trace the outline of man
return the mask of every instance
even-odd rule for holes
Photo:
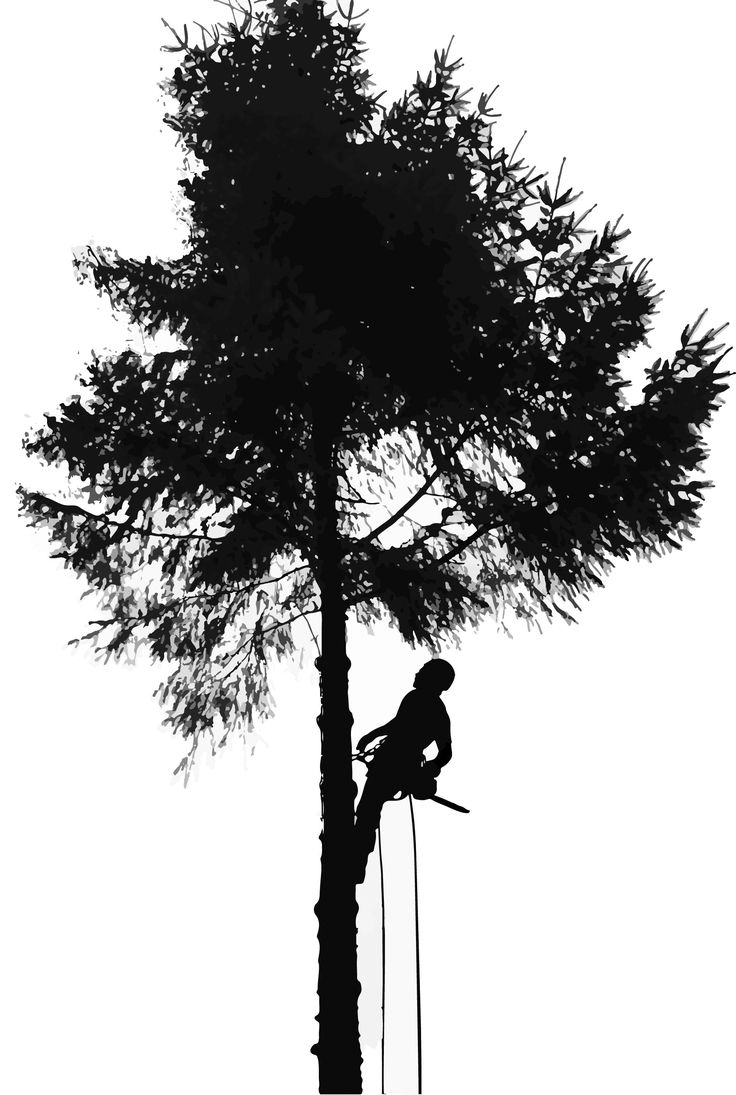
[[[428,798],[436,793],[438,772],[451,760],[452,752],[449,718],[440,694],[448,689],[456,676],[450,664],[442,659],[433,659],[422,666],[415,676],[413,690],[404,697],[395,717],[386,724],[364,735],[357,744],[358,754],[364,754],[367,746],[376,738],[384,739],[370,752],[366,782],[356,812],[355,838],[356,882],[364,881],[367,859],[374,846],[382,807],[386,801],[409,794],[417,798]],[[424,752],[433,742],[437,745],[437,756],[425,762]]]

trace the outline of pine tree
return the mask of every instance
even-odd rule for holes
[[[486,94],[473,107],[457,85],[458,61],[437,52],[430,72],[389,108],[382,105],[363,64],[362,29],[351,10],[330,15],[319,0],[271,0],[253,12],[231,5],[232,20],[202,31],[202,45],[176,34],[179,65],[165,85],[176,107],[167,118],[186,155],[187,248],[176,260],[134,259],[100,247],[77,260],[78,271],[150,339],[173,335],[173,347],[92,356],[77,393],[24,442],[28,453],[68,470],[67,499],[20,490],[23,510],[32,523],[47,528],[57,553],[96,590],[102,613],[86,637],[104,657],[121,657],[143,645],[171,670],[160,691],[169,723],[190,745],[181,767],[187,775],[203,740],[216,747],[269,713],[268,662],[297,652],[300,622],[320,618],[322,870],[319,900],[319,1069],[323,1093],[361,1090],[352,840],[354,811],[346,622],[388,619],[408,642],[435,650],[485,619],[570,619],[617,559],[656,554],[691,536],[706,483],[698,476],[706,453],[703,436],[725,386],[718,332],[688,325],[673,356],[649,366],[640,399],[628,399],[621,362],[645,341],[658,299],[644,263],[633,265],[619,250],[627,233],[616,223],[590,233],[560,172],[554,187],[495,141],[496,115]]]

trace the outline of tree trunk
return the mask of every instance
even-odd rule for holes
[[[321,877],[319,897],[315,910],[318,920],[319,958],[318,990],[319,1002],[319,1039],[313,1050],[319,1060],[319,1092],[349,1095],[362,1092],[358,1014],[357,943],[354,859],[354,801],[356,789],[352,776],[351,716],[348,697],[348,661],[346,646],[346,613],[341,586],[334,460],[334,446],[329,434],[321,436],[315,431],[315,490],[314,507],[316,528],[317,576],[321,597],[322,645],[316,664],[320,674],[321,712],[318,719],[321,735],[321,776],[322,830]]]

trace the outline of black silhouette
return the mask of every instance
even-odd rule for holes
[[[469,809],[465,807],[437,795],[429,796],[432,801],[445,806],[455,811],[463,813],[470,813]]]
[[[368,857],[374,846],[382,808],[386,801],[409,794],[418,799],[433,798],[437,789],[437,778],[441,770],[452,758],[452,749],[449,717],[440,696],[452,684],[455,674],[449,663],[441,659],[435,659],[426,663],[415,676],[414,689],[405,696],[394,718],[384,725],[363,736],[358,743],[358,751],[365,757],[368,745],[377,738],[382,739],[368,760],[368,774],[356,812],[356,830],[355,870],[357,883],[363,881]],[[433,759],[425,760],[425,751],[435,743],[438,753]]]
[[[93,355],[76,393],[25,442],[26,451],[70,473],[66,497],[20,491],[24,514],[49,532],[57,554],[96,591],[101,608],[86,637],[104,657],[128,657],[142,644],[170,669],[160,693],[169,724],[188,741],[185,776],[202,741],[216,748],[269,713],[268,659],[290,657],[301,644],[300,627],[320,616],[322,867],[319,897],[319,1080],[322,1093],[362,1090],[357,1008],[354,794],[346,630],[348,615],[364,626],[387,616],[407,641],[433,651],[485,618],[570,618],[616,560],[656,554],[691,535],[706,484],[697,472],[707,452],[702,438],[724,388],[718,332],[688,325],[672,358],[649,366],[640,399],[628,402],[619,362],[645,341],[657,299],[645,264],[632,265],[619,251],[626,233],[617,223],[588,234],[559,175],[554,187],[494,141],[495,116],[487,94],[473,107],[455,82],[459,63],[438,52],[430,73],[388,107],[372,92],[354,12],[330,15],[319,0],[271,0],[248,11],[233,0],[230,21],[202,31],[202,44],[177,34],[178,65],[166,85],[175,105],[167,119],[188,159],[182,183],[188,237],[182,256],[129,258],[98,247],[77,258],[77,269],[126,316],[147,349]]]

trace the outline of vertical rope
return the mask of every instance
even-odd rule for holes
[[[415,930],[415,955],[416,977],[416,1005],[417,1027],[417,1057],[418,1095],[422,1095],[422,1039],[421,1006],[420,960],[419,929],[418,884],[416,829],[412,795],[408,795],[411,818],[414,865]]]
[[[381,900],[381,960],[382,964],[381,1001],[381,1094],[385,1095],[385,1011],[386,989],[386,946],[385,923],[385,904],[384,875],[380,821],[379,819],[378,832],[378,844]]]

